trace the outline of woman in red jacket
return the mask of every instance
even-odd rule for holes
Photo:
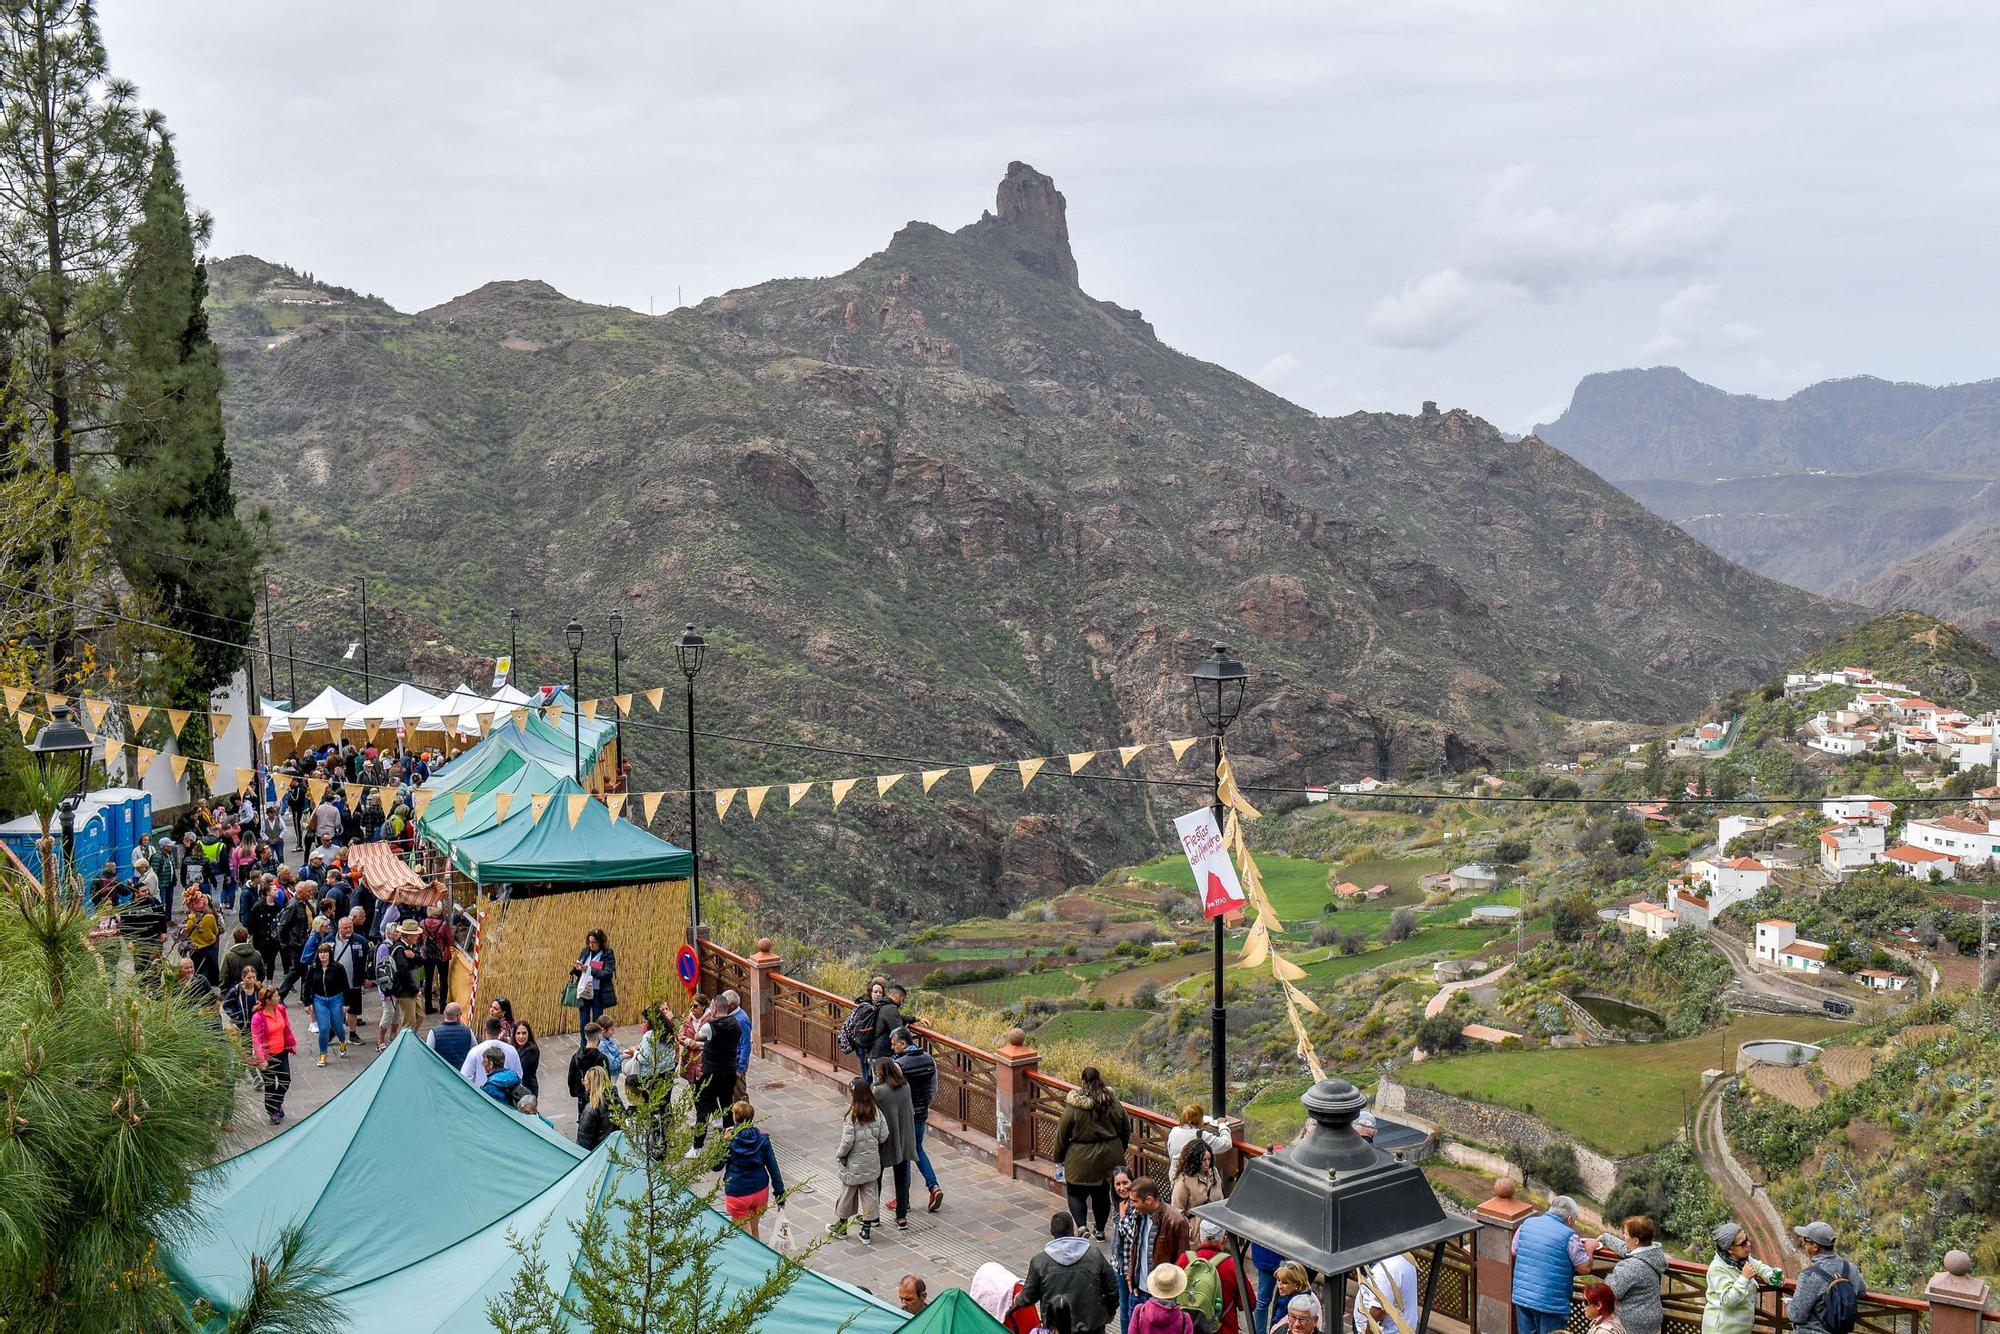
[[[264,1090],[264,1105],[273,1125],[281,1124],[284,1118],[284,1102],[290,1081],[290,1056],[298,1047],[287,1011],[274,988],[267,986],[260,991],[257,1011],[251,1018],[252,1063],[260,1073]]]

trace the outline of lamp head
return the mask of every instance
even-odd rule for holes
[[[94,743],[90,735],[76,722],[67,706],[55,706],[51,721],[42,727],[27,748],[34,757],[44,786],[59,801],[81,795],[86,786]]]
[[[696,632],[693,624],[689,623],[674,643],[675,654],[684,676],[691,682],[702,666],[706,648],[705,639]]]
[[[580,653],[584,640],[584,630],[582,624],[573,618],[565,628],[565,640],[569,651],[573,654]]]
[[[1199,663],[1190,674],[1198,707],[1204,720],[1215,733],[1223,732],[1235,721],[1241,711],[1248,674],[1247,669],[1232,657],[1226,645],[1215,643],[1210,655]]]
[[[625,618],[619,611],[613,610],[607,618],[609,633],[614,640],[618,639],[622,634],[625,622]]]

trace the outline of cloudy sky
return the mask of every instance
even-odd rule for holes
[[[1555,415],[1585,372],[1668,362],[1732,390],[1781,395],[1819,378],[1860,373],[1939,383],[2000,376],[1992,294],[2000,287],[1999,7],[1925,0],[1623,4],[1529,0],[1201,3],[593,5],[481,1],[100,0],[113,67],[169,118],[197,201],[215,215],[215,253],[253,252],[417,310],[495,278],[542,278],[579,299],[660,309],[773,277],[842,272],[912,218],[954,227],[979,215],[1011,158],[1048,171],[1064,192],[1084,287],[1147,314],[1164,338],[1324,412],[1464,405],[1513,430]]]

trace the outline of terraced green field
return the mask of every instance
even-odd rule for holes
[[[1066,1011],[1052,1017],[1035,1032],[1036,1040],[1043,1042],[1077,1039],[1113,1045],[1122,1044],[1139,1031],[1154,1015],[1149,1011],[1126,1009],[1109,1009],[1101,1011],[1083,1010]]]

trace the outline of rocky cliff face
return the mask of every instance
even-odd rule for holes
[[[1857,600],[1885,609],[1911,608],[1951,620],[1989,645],[2000,649],[2000,528],[1987,528],[1962,539],[1943,543],[1891,565],[1857,594]]]
[[[1692,713],[1714,688],[1755,680],[1845,619],[1842,610],[1732,567],[1535,438],[1513,443],[1462,410],[1321,418],[1161,343],[1141,316],[1078,289],[1063,198],[1046,176],[1015,163],[990,215],[954,233],[914,222],[844,275],[742,289],[658,319],[564,300],[539,284],[493,284],[416,317],[330,308],[284,317],[259,296],[269,265],[221,263],[214,319],[231,364],[230,431],[241,485],[276,514],[296,589],[366,569],[375,601],[399,609],[402,649],[419,661],[504,649],[506,607],[520,605],[527,679],[567,677],[557,629],[577,609],[622,607],[628,617],[624,688],[676,680],[666,644],[691,619],[716,645],[700,682],[706,724],[738,734],[849,747],[897,758],[847,761],[725,742],[703,742],[703,781],[745,784],[1101,748],[1196,731],[1185,674],[1217,637],[1233,644],[1254,672],[1246,714],[1229,735],[1244,779],[1296,786],[1524,756],[1567,717],[1671,718]],[[1087,772],[1175,780],[1187,786],[1068,782],[1055,762],[1027,793],[1006,769],[974,797],[959,776],[924,799],[908,782],[880,803],[863,787],[834,815],[822,804],[704,827],[711,871],[804,929],[852,936],[896,921],[990,911],[1170,844],[1165,818],[1202,800],[1201,751],[1178,764],[1157,748],[1123,774],[1109,756]],[[633,730],[639,787],[678,784],[679,738]],[[584,693],[611,689],[594,616]],[[323,656],[348,634],[332,617],[308,627]],[[378,644],[376,662],[399,665],[398,645]]]

